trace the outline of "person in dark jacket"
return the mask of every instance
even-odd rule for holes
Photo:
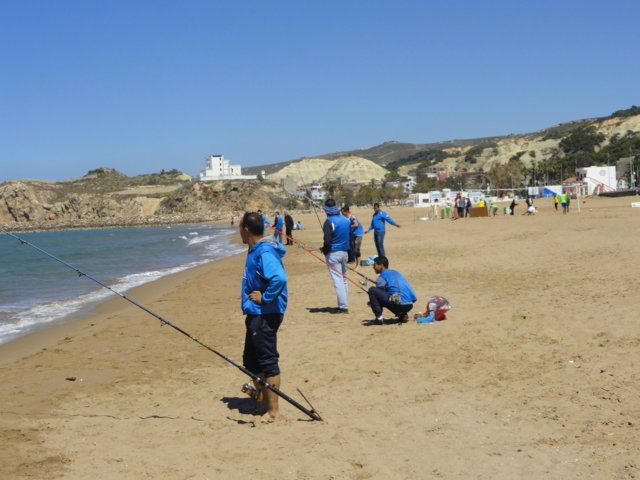
[[[243,358],[243,364],[249,371],[263,378],[270,384],[279,388],[281,383],[277,345],[277,332],[283,320],[288,300],[287,278],[282,259],[286,252],[285,248],[271,236],[264,237],[264,223],[261,214],[253,212],[246,212],[241,221],[239,227],[243,243],[249,246],[246,259],[241,288],[241,308],[246,317],[245,321],[246,331]],[[260,410],[265,421],[274,421],[279,419],[278,396],[270,390],[263,388],[258,382],[254,383]]]
[[[350,247],[350,221],[342,215],[334,199],[327,199],[324,204],[323,208],[327,216],[323,226],[324,241],[323,242],[322,252],[324,253],[337,298],[337,308],[332,311],[332,313],[348,313],[348,290],[345,276],[347,268],[348,254]]]
[[[284,220],[286,237],[286,245],[293,245],[292,237],[292,233],[294,228],[294,221],[292,217],[287,210],[284,213]]]
[[[390,216],[380,209],[380,204],[376,202],[374,205],[374,212],[369,229],[365,232],[365,234],[374,229],[374,241],[378,256],[385,256],[384,243],[384,239],[386,231],[385,226],[385,222],[400,228],[400,225],[395,222]]]
[[[369,303],[375,317],[375,323],[384,324],[383,312],[383,308],[387,308],[396,315],[399,321],[403,323],[408,321],[408,312],[413,308],[413,304],[417,299],[414,291],[402,274],[398,271],[389,269],[389,263],[387,258],[383,256],[375,257],[373,267],[375,272],[379,275],[376,281],[376,286],[372,287],[368,290],[369,298]]]

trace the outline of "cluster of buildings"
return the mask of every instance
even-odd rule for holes
[[[532,197],[551,197],[559,194],[564,190],[568,190],[585,195],[592,195],[636,187],[636,179],[638,172],[634,172],[634,165],[635,157],[621,158],[615,166],[593,166],[576,169],[575,176],[567,179],[560,185],[555,185],[528,187],[527,194]],[[197,177],[201,181],[234,180],[256,180],[258,175],[243,175],[241,165],[232,164],[221,155],[211,155],[206,158],[205,167]],[[428,206],[441,203],[453,198],[459,192],[454,192],[448,189],[418,193],[413,193],[416,183],[416,176],[410,174],[405,180],[385,182],[390,186],[403,188],[405,193],[410,196],[409,202],[416,206]],[[286,191],[302,199],[308,196],[315,201],[324,201],[329,193],[323,184],[316,182],[309,185],[299,185],[296,178],[288,176],[280,182]],[[460,192],[474,202],[488,195],[481,191]],[[426,172],[427,176],[439,179],[441,175],[447,175],[449,173],[434,169]],[[359,188],[359,183],[341,183],[342,188]],[[498,195],[507,196],[507,191],[497,191]],[[263,178],[266,173],[262,172]]]

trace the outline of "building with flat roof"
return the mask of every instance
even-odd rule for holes
[[[206,158],[205,169],[199,173],[199,179],[202,181],[230,180],[254,180],[258,177],[255,175],[242,175],[240,165],[232,165],[229,161],[224,159],[223,155],[211,155]]]

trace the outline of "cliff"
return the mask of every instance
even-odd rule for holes
[[[130,177],[111,169],[101,168],[92,171],[82,178],[70,181],[54,182],[27,180],[11,181],[0,184],[0,223],[7,229],[39,229],[136,225],[209,221],[223,220],[246,209],[267,209],[295,207],[298,202],[276,185],[251,181],[231,181],[208,183],[195,183],[187,176],[178,171]]]

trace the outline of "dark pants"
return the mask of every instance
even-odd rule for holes
[[[288,228],[287,226],[286,231],[286,237],[287,235],[286,244],[289,245],[293,245],[292,238],[292,228]]]
[[[385,256],[384,243],[384,241],[385,231],[382,231],[374,230],[374,241],[378,256]]]
[[[389,301],[390,294],[385,290],[379,287],[372,287],[368,290],[370,306],[376,318],[381,316],[385,307],[397,316],[408,312],[413,308],[413,304],[394,304]]]
[[[263,374],[267,378],[279,375],[280,373],[278,362],[279,358],[279,354],[277,350],[277,331],[283,319],[283,314],[265,314],[263,315],[247,315],[245,322],[246,332],[243,359],[243,365],[251,372],[257,375]]]

